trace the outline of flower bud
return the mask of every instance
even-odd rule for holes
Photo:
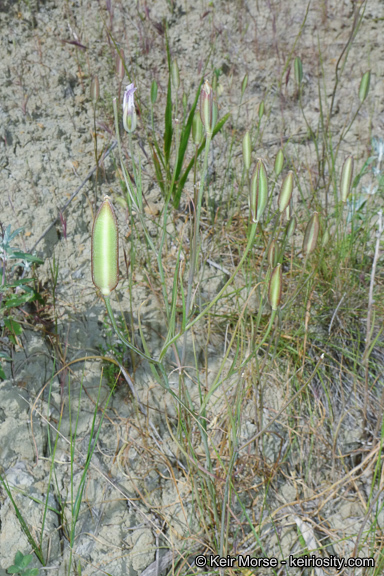
[[[351,187],[353,174],[353,156],[348,156],[345,160],[343,165],[340,184],[340,193],[342,202],[345,203],[349,195]]]
[[[182,102],[183,108],[185,112],[186,113],[188,102],[187,96],[185,92],[184,91],[182,98]]]
[[[268,194],[268,186],[266,169],[261,159],[259,159],[256,166],[251,179],[250,190],[250,204],[251,216],[254,223],[259,222],[267,204]]]
[[[133,83],[127,86],[124,94],[123,105],[123,123],[124,129],[128,132],[132,132],[135,130],[137,123],[137,119],[134,101],[134,93],[136,90]]]
[[[243,157],[245,169],[248,171],[250,167],[251,163],[251,154],[252,150],[251,145],[251,140],[249,131],[247,131],[244,136],[243,141]]]
[[[212,134],[213,116],[213,90],[211,86],[207,80],[206,80],[201,90],[200,99],[200,114],[202,123],[205,129],[207,134]]]
[[[370,83],[370,79],[371,73],[369,69],[363,76],[360,83],[359,90],[359,98],[361,103],[363,103],[367,96],[369,91]]]
[[[203,138],[203,125],[201,120],[200,115],[197,111],[193,117],[192,128],[192,137],[193,141],[196,146],[199,146]]]
[[[280,192],[278,202],[278,207],[281,214],[288,206],[290,202],[292,196],[293,188],[293,172],[289,171],[283,181]]]
[[[284,162],[284,155],[282,149],[279,149],[279,150],[276,156],[274,167],[274,169],[276,176],[279,176],[283,168]]]
[[[106,196],[97,213],[93,224],[91,246],[91,257],[92,279],[96,288],[98,288],[103,296],[109,296],[111,292],[115,289],[119,281],[118,258],[118,226],[117,221],[112,204],[108,196]]]
[[[269,300],[272,310],[276,310],[279,306],[281,301],[282,291],[282,271],[281,264],[278,264],[273,270],[269,284],[269,288],[268,295]]]
[[[99,98],[100,93],[98,76],[96,75],[92,78],[90,91],[91,95],[92,103],[96,104]]]
[[[296,57],[294,61],[294,75],[296,83],[300,86],[302,82],[303,75],[302,64],[300,57]]]
[[[172,61],[171,70],[171,77],[173,86],[177,92],[180,86],[180,82],[179,71],[177,60]]]
[[[318,212],[314,212],[307,225],[307,226],[303,242],[303,254],[307,255],[311,254],[315,250],[317,242],[319,230],[319,217]]]
[[[124,53],[121,49],[119,54],[118,52],[116,55],[115,63],[116,61],[116,73],[118,77],[121,81],[123,80],[125,75],[124,60]]]
[[[153,106],[156,102],[157,98],[158,86],[155,80],[153,80],[151,86],[151,102]]]

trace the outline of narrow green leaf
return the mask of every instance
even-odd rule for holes
[[[174,206],[177,207],[179,206],[182,191],[189,174],[189,173],[193,167],[195,160],[194,156],[189,163],[184,173],[180,179],[178,185],[174,200]],[[215,136],[221,129],[232,113],[227,113],[216,125],[213,131],[212,136],[212,140]],[[199,157],[202,152],[205,148],[206,137],[205,136],[198,150],[196,157]]]
[[[19,286],[29,284],[27,283],[33,282],[34,278],[26,278],[22,279],[16,280],[11,283],[8,283],[3,286],[0,285],[0,292],[4,291],[9,288],[14,288]],[[24,289],[29,288],[31,288],[28,286],[24,286]],[[1,279],[1,275],[0,273],[0,277]]]
[[[204,78],[202,78],[198,87],[194,103],[189,114],[187,122],[182,132],[180,142],[178,156],[177,164],[175,174],[175,183],[177,183],[181,172],[188,143],[193,124],[193,120],[195,112],[199,99],[201,88]],[[180,201],[180,197],[176,205],[175,201],[173,206],[177,209]]]
[[[153,145],[151,147],[153,160],[156,174],[156,178],[161,190],[163,194],[165,193],[164,182],[164,180],[159,160],[158,155],[157,155]]]
[[[33,255],[19,251],[15,251],[17,252],[12,252],[12,253],[9,257],[9,259],[16,259],[16,258],[30,262],[34,262],[40,264],[44,264],[44,260]]]

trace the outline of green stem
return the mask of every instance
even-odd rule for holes
[[[208,164],[208,158],[210,145],[212,137],[212,134],[207,133],[206,140],[204,161],[200,181],[199,193],[197,200],[197,205],[195,206],[194,231],[192,246],[191,259],[189,273],[187,298],[186,302],[185,317],[188,318],[191,306],[193,282],[200,249],[200,243],[199,232],[201,208],[202,199]],[[187,335],[185,331],[181,364],[184,365],[186,353],[186,339]]]
[[[160,354],[159,359],[161,361],[170,345],[177,341],[182,335],[182,334],[188,330],[206,314],[216,303],[228,287],[235,277],[243,264],[246,257],[253,244],[255,238],[257,227],[257,223],[252,223],[251,231],[247,246],[243,255],[238,265],[234,271],[232,275],[224,286],[216,296],[203,310],[197,317],[186,325],[185,330],[179,333],[172,338],[166,345],[162,350]]]

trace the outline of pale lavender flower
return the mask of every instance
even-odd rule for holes
[[[134,101],[134,93],[136,89],[133,82],[126,87],[123,100],[123,121],[124,129],[128,132],[132,132],[136,129],[137,119]]]

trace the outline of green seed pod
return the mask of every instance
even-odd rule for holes
[[[353,174],[353,156],[348,156],[345,160],[343,166],[341,175],[340,188],[340,193],[342,202],[345,203],[349,195],[351,187]]]
[[[303,242],[303,254],[307,255],[311,254],[316,248],[319,230],[319,217],[318,212],[314,212],[307,225]]]
[[[292,196],[293,188],[293,172],[289,171],[283,181],[280,192],[278,202],[278,207],[281,214],[288,206],[290,202]]]
[[[259,105],[258,112],[259,120],[261,120],[264,114],[264,108],[265,110],[264,101],[262,101]]]
[[[245,91],[248,83],[248,76],[246,73],[245,75],[242,82],[241,89],[241,96],[243,97]]]
[[[180,83],[179,70],[177,60],[174,60],[171,65],[171,78],[173,86],[177,92],[178,88],[179,90]]]
[[[278,176],[279,176],[282,171],[284,163],[284,155],[282,149],[279,149],[279,150],[276,156],[274,167],[274,171],[277,177]]]
[[[155,104],[157,100],[158,86],[156,81],[154,80],[153,79],[151,86],[151,102],[153,106]]]
[[[302,63],[300,57],[296,57],[294,61],[294,74],[295,80],[298,85],[301,85],[303,76]]]
[[[250,169],[251,161],[251,154],[252,150],[251,145],[251,140],[249,131],[247,131],[244,136],[243,141],[243,157],[245,169],[248,171]]]
[[[360,83],[359,92],[359,98],[361,103],[363,103],[367,96],[369,91],[371,73],[369,69],[363,76]]]
[[[200,99],[200,114],[202,123],[205,129],[207,134],[212,134],[213,114],[213,90],[211,86],[207,80],[206,80],[201,90]]]
[[[203,138],[203,125],[200,117],[200,113],[196,112],[193,119],[192,128],[192,135],[193,141],[196,146],[199,146]]]
[[[282,291],[282,271],[281,264],[278,264],[273,270],[269,284],[269,288],[268,295],[269,300],[272,310],[276,310],[279,306],[281,301]]]
[[[330,239],[330,234],[328,229],[327,227],[323,235],[322,240],[322,247],[325,247],[328,243]]]
[[[98,76],[96,75],[92,78],[90,92],[92,101],[95,105],[96,104],[99,98],[100,94],[99,83]]]
[[[119,281],[118,258],[118,226],[117,221],[112,204],[108,196],[106,196],[97,213],[93,224],[91,246],[91,257],[92,279],[96,288],[98,288],[103,296],[109,296],[116,287]]]
[[[265,209],[268,198],[268,186],[266,169],[261,159],[259,159],[252,176],[250,186],[250,206],[252,221],[255,223],[259,222]]]
[[[291,219],[288,222],[286,228],[286,236],[287,240],[289,240],[295,232],[297,223],[296,217],[293,215]]]
[[[124,62],[124,54],[123,50],[120,50],[120,53],[117,53],[115,63],[116,61],[116,73],[119,79],[123,80],[125,75]]]
[[[277,259],[279,251],[279,247],[277,242],[276,239],[273,239],[270,245],[268,252],[268,262],[272,269],[273,268],[275,267],[277,263]]]

